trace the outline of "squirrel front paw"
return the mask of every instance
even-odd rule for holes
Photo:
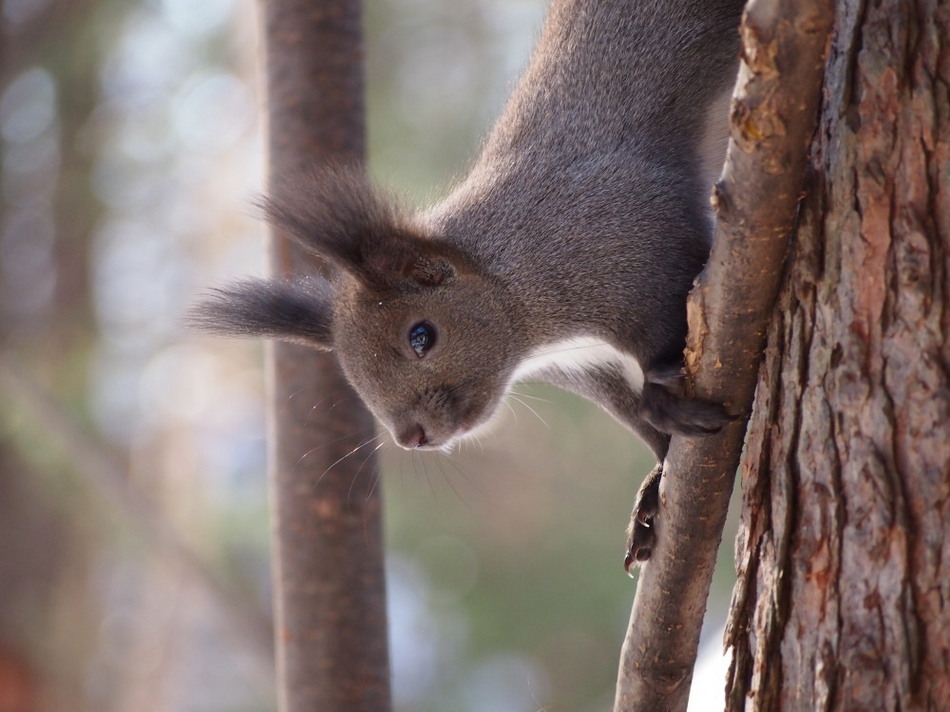
[[[659,487],[662,474],[662,463],[658,463],[648,475],[641,486],[634,506],[632,511],[627,533],[627,544],[624,567],[629,576],[631,567],[646,561],[650,558],[656,539],[654,520],[659,508]]]
[[[643,418],[659,431],[667,434],[700,435],[718,432],[725,425],[737,419],[737,415],[731,413],[721,404],[687,397],[685,393],[685,375],[679,365],[663,365],[647,372],[638,411]]]

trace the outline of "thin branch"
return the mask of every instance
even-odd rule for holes
[[[67,413],[64,407],[40,386],[8,353],[0,352],[0,389],[6,400],[35,422],[53,445],[67,457],[73,466],[73,471],[79,475],[119,512],[147,546],[158,556],[173,564],[220,606],[235,633],[257,658],[258,688],[269,698],[273,687],[273,660],[271,622],[254,602],[241,596],[216,568],[187,544],[158,508],[135,486],[117,457],[91,434],[83,430]]]
[[[718,221],[712,254],[688,305],[690,325],[687,359],[696,397],[725,403],[735,411],[747,411],[751,405],[766,327],[774,305],[802,183],[807,145],[813,132],[820,93],[824,53],[833,17],[831,0],[751,0],[742,22],[743,56],[732,111],[732,136],[723,175],[714,195]],[[745,418],[714,436],[698,439],[674,437],[665,465],[657,546],[642,572],[624,645],[619,672],[615,712],[639,710],[685,710],[705,607],[746,426]]]

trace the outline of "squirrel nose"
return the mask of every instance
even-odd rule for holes
[[[397,441],[400,446],[409,449],[419,448],[425,445],[429,442],[424,429],[420,424],[414,424],[399,434]]]

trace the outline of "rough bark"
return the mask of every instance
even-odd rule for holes
[[[275,592],[279,702],[282,712],[384,712],[390,708],[388,653],[383,567],[380,495],[376,460],[357,448],[373,437],[373,420],[349,388],[331,358],[297,346],[277,343],[269,351],[269,373],[272,404],[270,462],[275,533]],[[359,0],[266,0],[263,4],[266,38],[271,191],[280,191],[280,177],[322,162],[361,163],[364,153],[363,85]],[[274,273],[306,273],[321,269],[321,265],[279,234],[272,237],[271,260]]]
[[[726,404],[734,413],[747,413],[750,406],[766,329],[780,282],[783,261],[799,195],[807,143],[812,133],[819,95],[823,54],[831,21],[830,1],[782,2],[775,0],[752,0],[742,21],[743,59],[732,109],[732,136],[722,179],[716,189],[717,228],[710,260],[689,300],[690,332],[686,357],[696,397]],[[696,439],[674,437],[664,467],[657,545],[641,575],[621,659],[614,710],[685,710],[705,607],[745,430],[744,416],[717,435]]]
[[[735,648],[729,686],[729,710],[950,710],[950,445],[950,106],[950,4],[940,0],[913,2],[840,0],[837,4],[837,28],[828,65],[821,123],[812,149],[812,170],[788,275],[771,329],[742,471],[743,508],[737,555],[739,575],[726,642]]]

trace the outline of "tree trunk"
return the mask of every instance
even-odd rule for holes
[[[53,114],[48,124],[37,123],[29,138],[1,137],[0,183],[0,372],[8,354],[15,354],[45,376],[78,409],[80,376],[87,368],[92,298],[88,277],[93,228],[102,217],[101,204],[92,197],[87,181],[94,158],[89,149],[89,120],[98,102],[99,68],[95,52],[83,52],[94,24],[92,0],[56,0],[31,9],[18,23],[11,20],[12,13],[0,12],[0,97],[28,70],[42,68],[54,87]],[[45,457],[45,429],[24,421],[17,399],[11,397],[5,373],[0,373],[0,608],[0,711],[37,712],[55,709],[89,710],[95,703],[84,682],[100,630],[94,623],[102,612],[93,592],[82,585],[87,576],[92,577],[95,541],[88,528],[76,525],[83,516],[93,516],[85,500],[52,483],[57,465],[34,459],[38,451]],[[97,700],[99,710],[108,693]]]
[[[729,710],[950,710],[950,502],[950,107],[950,4],[940,0],[863,2],[843,0],[837,3],[836,31],[828,60],[822,116],[812,149],[812,170],[784,286],[770,332],[766,361],[761,371],[742,474],[744,500],[737,555],[739,575],[726,642],[735,648],[728,689]]]
[[[384,712],[390,708],[388,652],[378,471],[371,447],[359,449],[373,438],[373,420],[345,382],[332,358],[298,346],[276,343],[269,352],[272,406],[270,452],[275,535],[274,551],[279,703],[283,712]],[[364,153],[363,83],[359,0],[265,0],[271,191],[280,191],[281,178],[320,163],[361,163]],[[272,271],[286,275],[316,272],[323,267],[299,248],[276,234],[271,243]]]

